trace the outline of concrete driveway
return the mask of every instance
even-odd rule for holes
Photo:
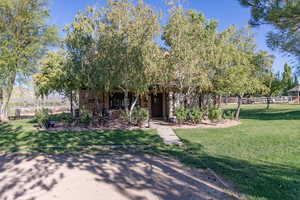
[[[177,161],[171,158],[139,154],[123,154],[89,155],[61,154],[54,155],[44,154],[0,154],[0,199],[3,200],[104,200],[212,200],[235,200],[240,198],[231,192],[231,188],[226,188],[220,181],[205,170],[193,169],[184,167]]]

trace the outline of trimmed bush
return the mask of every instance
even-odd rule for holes
[[[35,119],[39,126],[39,127],[44,128],[49,128],[50,122],[50,117],[49,110],[47,109],[40,109],[42,110],[37,110],[35,113]]]
[[[188,119],[189,120],[194,124],[200,123],[202,119],[204,114],[203,111],[202,111],[198,108],[194,108],[190,109],[187,111]]]
[[[148,110],[145,109],[140,107],[136,107],[138,108],[135,108],[132,114],[132,119],[136,121],[139,127],[142,127],[143,123],[149,119],[149,114]]]
[[[175,108],[175,113],[174,113],[176,117],[178,123],[181,124],[188,119],[188,113],[187,109],[186,109],[182,106],[180,107],[176,109]]]
[[[125,122],[129,122],[130,116],[129,118],[129,113],[124,110],[123,109],[120,113],[120,119]]]
[[[213,105],[214,106],[210,106],[208,110],[208,116],[209,120],[214,121],[218,121],[222,120],[223,112],[224,111],[217,106]]]
[[[63,113],[62,116],[62,118],[61,118],[64,123],[68,125],[71,125],[72,124],[74,120],[71,114],[69,113]]]
[[[80,116],[80,123],[85,125],[86,126],[90,125],[90,124],[92,120],[92,114],[88,113],[82,113]]]

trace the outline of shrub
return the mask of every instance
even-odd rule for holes
[[[147,121],[149,118],[149,114],[148,110],[145,109],[140,107],[138,107],[135,109],[134,110],[132,114],[132,119],[135,120],[140,127],[142,126],[143,122]]]
[[[84,125],[88,126],[92,120],[92,114],[88,113],[82,113],[80,116],[80,123],[84,124]]]
[[[203,111],[202,111],[198,108],[191,108],[193,109],[189,109],[187,113],[188,113],[188,118],[191,122],[195,124],[200,123],[203,117],[203,113],[204,115]]]
[[[64,123],[69,125],[73,123],[74,119],[73,120],[72,114],[68,113],[62,113],[61,119]]]
[[[130,119],[129,114],[129,113],[124,110],[123,109],[120,113],[120,119],[125,122],[129,122],[129,117]]]
[[[218,107],[214,105],[215,106],[210,106],[208,110],[208,116],[209,120],[214,121],[218,121],[222,119],[223,112],[222,109],[221,109]]]
[[[186,109],[182,106],[180,107],[176,109],[175,108],[175,113],[174,113],[176,117],[176,120],[177,118],[179,124],[181,124],[188,119],[188,114],[187,109]]]
[[[224,119],[233,120],[235,119],[235,116],[236,112],[232,110],[227,110],[229,111],[225,111],[223,114],[223,117]]]
[[[37,110],[35,113],[35,119],[40,127],[43,128],[49,128],[50,122],[50,117],[49,110],[47,109],[40,109],[42,110]]]

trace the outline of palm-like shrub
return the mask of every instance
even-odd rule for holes
[[[40,109],[35,112],[35,119],[39,126],[39,127],[44,128],[49,128],[50,121],[50,117],[49,110],[47,109]]]
[[[211,106],[210,106],[208,110],[208,116],[209,120],[214,121],[220,121],[222,119],[223,111],[222,109],[215,105]]]

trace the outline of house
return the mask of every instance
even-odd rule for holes
[[[148,110],[150,114],[151,118],[156,118],[167,119],[174,118],[174,112],[175,108],[179,105],[179,94],[173,91],[151,91],[149,94],[141,96],[138,101],[137,105]],[[98,92],[98,98],[95,93],[87,89],[83,89],[79,91],[79,105],[81,110],[85,110],[93,113],[97,111],[97,106],[101,110],[106,109],[111,111],[115,115],[119,115],[121,111],[125,109],[124,102],[124,95],[121,91],[111,92]],[[134,97],[132,93],[128,94],[130,106],[133,101],[133,97]],[[96,103],[96,98],[98,101]]]

